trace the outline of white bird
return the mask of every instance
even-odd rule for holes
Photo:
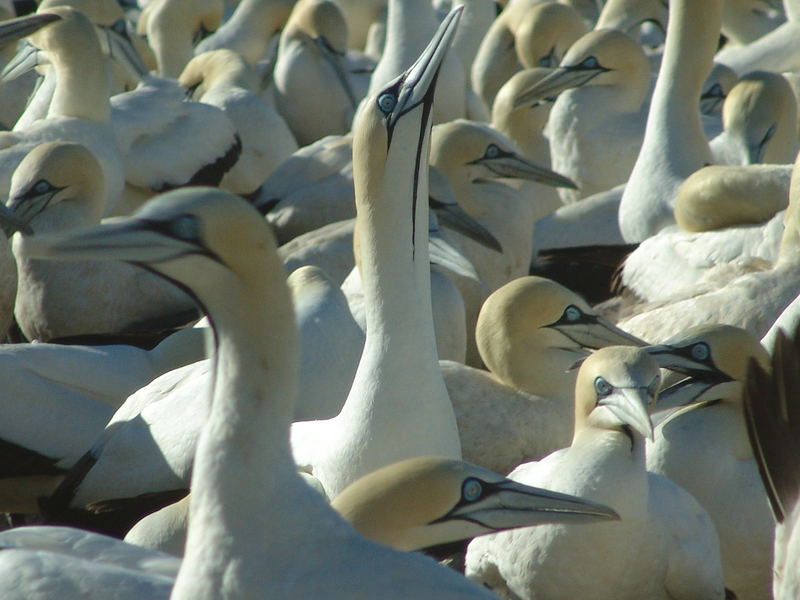
[[[782,75],[766,71],[754,71],[741,77],[725,100],[722,111],[724,131],[709,143],[716,164],[736,164],[743,165],[759,163],[787,164],[794,161],[798,148],[797,123],[797,101],[789,83]]]
[[[28,339],[44,341],[54,338],[85,334],[114,333],[145,328],[158,329],[158,322],[172,326],[186,323],[195,313],[191,297],[150,273],[134,265],[101,263],[89,261],[63,265],[35,259],[27,252],[31,236],[19,235],[12,240],[19,276],[15,315],[22,331]],[[81,145],[62,142],[49,142],[37,146],[21,161],[12,178],[8,207],[29,224],[35,234],[65,231],[98,224],[105,208],[104,179],[100,164],[88,150]]]
[[[194,54],[194,46],[198,35],[216,30],[220,26],[223,13],[223,3],[219,0],[152,0],[143,12],[137,25],[137,31],[142,34],[146,34],[148,42],[155,54],[158,65],[158,75],[162,77],[177,78]]]
[[[230,50],[220,49],[197,55],[187,63],[178,80],[193,100],[216,106],[221,109],[234,125],[242,146],[241,154],[235,164],[223,177],[219,187],[247,197],[254,195],[271,172],[297,149],[297,144],[289,128],[274,108],[256,94],[259,87],[255,70],[247,64],[241,56]]]
[[[227,49],[234,51],[244,58],[254,68],[266,55],[273,38],[285,24],[295,3],[295,0],[241,0],[234,11],[216,31],[198,42],[194,48],[195,55],[214,50]]]
[[[599,350],[585,360],[577,377],[575,408],[575,436],[571,446],[540,461],[519,466],[509,477],[522,483],[548,486],[564,492],[577,493],[611,505],[620,515],[620,522],[588,525],[579,530],[547,525],[484,536],[471,542],[466,557],[466,575],[495,589],[506,598],[559,598],[632,599],[725,598],[717,537],[708,515],[688,493],[668,479],[645,471],[645,438],[654,434],[647,409],[654,403],[660,382],[658,366],[642,349],[613,347]]]
[[[487,111],[491,113],[496,96],[500,88],[521,68],[556,67],[572,43],[587,32],[587,27],[576,11],[569,5],[539,0],[516,0],[502,11],[485,35],[472,65],[471,74],[472,87],[484,103]]]
[[[680,294],[682,289],[696,285],[713,269],[729,264],[731,278],[749,265],[764,265],[764,261],[773,263],[778,257],[793,165],[750,165],[746,167],[710,166],[691,174],[679,187],[673,216],[681,229],[669,227],[645,240],[626,257],[621,274],[622,284],[643,300],[655,302]]]
[[[556,96],[545,131],[550,141],[551,161],[554,170],[573,180],[578,188],[559,190],[562,201],[568,204],[626,182],[639,152],[644,131],[646,100],[650,83],[649,63],[641,47],[627,35],[615,30],[595,30],[578,39],[563,57],[557,69],[517,97],[516,105],[520,106],[536,100]]]
[[[579,514],[587,515],[587,520],[617,517],[611,510],[582,500],[570,505],[571,497],[516,483],[489,470],[463,461],[424,456],[400,461],[374,471],[358,479],[332,500],[331,506],[365,538],[399,550],[411,551],[454,542],[491,532],[554,521],[580,522]],[[130,543],[180,556],[184,553],[190,496],[147,516],[134,526],[124,539]]]
[[[327,135],[347,133],[350,129],[357,101],[345,62],[347,35],[346,22],[334,2],[318,0],[300,0],[295,7],[281,35],[277,62],[274,69],[275,97],[276,107],[288,125],[300,146],[305,146]]]
[[[691,173],[711,162],[711,155],[700,120],[699,105],[703,83],[711,69],[721,23],[722,0],[708,0],[699,11],[699,5],[688,0],[672,0],[669,5],[670,19],[662,61],[651,101],[642,146],[622,196],[619,207],[619,225],[622,234],[627,243],[639,242],[673,222],[672,209],[678,186]]]
[[[6,468],[0,481],[0,508],[3,512],[30,514],[38,512],[37,500],[50,494],[66,472],[90,447],[125,398],[163,373],[202,358],[204,354],[202,329],[190,329],[175,333],[150,351],[123,345],[95,346],[68,346],[48,344],[20,344],[4,346],[0,352],[0,370],[8,392],[1,397],[2,410],[6,417],[0,430]]]
[[[464,459],[500,472],[508,472],[524,461],[537,459],[569,444],[573,431],[573,405],[575,374],[570,368],[595,349],[609,345],[643,345],[641,341],[626,334],[598,315],[575,293],[551,280],[529,276],[513,280],[490,295],[480,310],[475,335],[480,355],[489,372],[448,361],[441,361],[442,371],[456,415]]]
[[[675,387],[686,385],[691,397],[691,403],[675,412],[657,426],[654,441],[647,443],[647,470],[664,475],[691,493],[709,513],[719,535],[721,557],[726,586],[741,600],[770,599],[774,526],[767,498],[747,436],[742,401],[742,388],[746,381],[748,366],[752,360],[765,369],[770,367],[769,355],[754,336],[736,327],[711,325],[688,330],[658,346],[645,348],[660,366],[690,375],[698,383],[682,382]]]
[[[759,261],[749,261],[742,264],[723,264],[714,269],[709,269],[700,282],[677,290],[674,298],[666,297],[646,307],[634,316],[617,324],[625,330],[655,343],[691,327],[705,324],[722,323],[736,325],[759,337],[763,336],[785,308],[797,295],[798,248],[800,248],[800,234],[798,230],[798,198],[800,191],[796,165],[792,175],[789,204],[783,219],[784,228],[776,261],[772,265]]]
[[[428,253],[428,182],[427,165],[430,119],[436,77],[454,32],[452,16],[412,67],[363,104],[354,127],[353,161],[361,274],[366,310],[366,345],[350,392],[341,412],[334,419],[294,424],[291,441],[298,464],[318,479],[331,498],[355,479],[391,462],[426,453],[460,459],[460,446],[453,410],[439,370],[433,331]]]
[[[743,74],[756,69],[763,69],[775,72],[793,72],[800,69],[800,59],[798,59],[798,31],[800,31],[800,4],[795,0],[784,0],[783,4],[785,11],[786,21],[759,38],[745,45],[728,45],[717,53],[715,60],[728,66],[739,74]],[[744,18],[752,24],[754,20],[750,15]]]

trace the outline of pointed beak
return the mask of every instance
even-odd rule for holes
[[[113,58],[117,60],[131,72],[136,78],[140,80],[149,75],[149,71],[146,66],[142,58],[134,46],[128,34],[124,20],[119,25],[111,26],[105,26],[99,27],[103,34],[99,36],[103,51]]]
[[[573,323],[567,322],[550,326],[558,331],[583,348],[594,350],[608,346],[620,345],[644,347],[647,343],[617,327],[601,316],[586,314],[584,319]]]
[[[478,161],[498,177],[515,178],[535,181],[553,187],[560,187],[572,189],[577,189],[577,185],[570,179],[553,171],[546,167],[528,161],[515,153],[506,153],[495,158],[482,158]]]
[[[606,406],[622,421],[637,431],[645,438],[654,439],[653,425],[647,408],[653,399],[647,389],[638,387],[633,388],[617,387],[614,392],[598,401],[598,405]]]
[[[592,522],[602,520],[619,520],[618,514],[611,508],[582,498],[529,486],[507,479],[491,486],[481,501],[462,505],[447,517],[455,519],[469,519],[492,531],[549,523],[576,522]]]
[[[50,188],[45,193],[37,194],[28,193],[10,198],[6,210],[12,214],[22,223],[24,223],[28,231],[20,229],[23,233],[34,233],[29,225],[33,218],[47,208],[51,200],[64,188]]]
[[[196,245],[158,231],[152,222],[134,218],[126,219],[73,233],[31,237],[27,250],[32,258],[60,260],[120,260],[135,263],[155,264],[199,251]]]
[[[5,66],[0,74],[0,80],[3,82],[11,81],[25,74],[39,65],[49,63],[45,54],[28,42],[25,41],[20,44],[16,54]]]
[[[345,55],[334,50],[324,36],[320,36],[313,39],[319,49],[324,60],[330,65],[339,81],[353,108],[355,109],[358,103],[350,79],[350,77],[345,65]]]
[[[551,73],[537,82],[527,90],[518,95],[514,103],[514,109],[534,101],[556,96],[565,90],[580,87],[584,85],[599,75],[609,70],[603,67],[591,68],[565,67],[558,67]]]
[[[655,427],[663,427],[675,419],[692,411],[717,404],[722,398],[733,397],[741,394],[742,384],[736,380],[726,381],[721,383],[688,377],[670,386],[659,393],[657,406],[668,406],[653,415],[652,419]]]
[[[38,13],[3,21],[0,25],[0,45],[4,45],[18,40],[34,33],[41,28],[48,24],[61,19],[58,15],[47,13]]]
[[[776,125],[772,124],[762,135],[763,130],[757,131],[752,131],[748,128],[745,139],[746,153],[746,158],[749,164],[757,164],[763,162],[763,158],[767,147],[768,142],[772,139],[776,131]]]
[[[14,232],[18,231],[27,235],[31,235],[34,233],[27,220],[19,216],[11,209],[0,203],[0,226],[8,239],[14,234]]]
[[[734,380],[730,376],[719,370],[710,360],[702,361],[692,358],[687,349],[665,344],[644,347],[645,351],[655,360],[659,367],[668,369],[678,373],[693,377],[701,381],[713,383],[721,383]]]
[[[434,210],[440,223],[453,230],[458,232],[492,250],[502,253],[503,249],[496,237],[478,222],[474,219],[456,203],[446,203],[430,198],[430,208]]]
[[[404,114],[425,101],[432,103],[434,86],[440,67],[446,56],[456,32],[463,8],[459,6],[451,11],[442,22],[428,45],[416,61],[404,74],[400,76],[403,81],[396,104],[387,118],[389,125],[391,126]]]

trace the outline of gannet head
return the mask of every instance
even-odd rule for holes
[[[284,35],[301,39],[308,42],[307,47],[315,49],[321,59],[325,61],[331,67],[354,108],[357,103],[348,72],[344,61],[347,48],[348,31],[345,19],[336,4],[327,0],[301,0],[294,8],[284,30]]]
[[[522,15],[522,20],[515,28],[515,41],[517,56],[524,68],[543,67],[555,67],[571,45],[587,32],[587,26],[577,11],[567,4],[553,3],[542,3],[533,6]]]
[[[544,128],[555,98],[536,99],[529,104],[517,105],[517,98],[528,89],[550,74],[551,70],[544,68],[532,68],[517,72],[501,87],[496,96],[492,108],[492,125],[505,134],[515,139],[522,137],[531,133],[541,133]]]
[[[80,144],[64,142],[47,142],[37,146],[20,162],[12,177],[7,207],[21,220],[28,224],[34,232],[58,231],[70,227],[99,223],[105,207],[104,188],[104,176],[98,161],[90,151]]]
[[[646,57],[639,44],[625,34],[615,30],[595,30],[585,35],[572,45],[555,70],[549,75],[518,96],[516,106],[528,104],[539,98],[545,98],[555,96],[568,89],[586,86],[616,86],[622,89],[630,89],[640,104],[644,100],[649,78],[649,65]]]
[[[729,67],[721,63],[714,63],[712,69],[703,85],[700,101],[700,109],[703,114],[710,115],[720,110],[725,99],[735,85],[738,79],[737,73]]]
[[[187,90],[187,98],[198,101],[202,98],[205,93],[217,84],[226,84],[239,87],[255,93],[258,89],[258,77],[254,69],[237,53],[228,49],[209,50],[190,59],[177,81]]]
[[[534,164],[521,156],[516,146],[511,140],[488,124],[460,119],[435,126],[432,131],[430,163],[457,180],[465,180],[472,182],[497,178],[517,178],[531,180],[557,187],[576,188],[575,184],[568,178],[558,174],[546,167]]]
[[[618,518],[614,510],[586,500],[517,483],[489,470],[466,462],[436,457],[416,457],[384,467],[359,479],[344,490],[332,501],[332,506],[365,537],[401,550],[416,550],[507,529],[543,523],[586,521]]]
[[[623,430],[629,435],[631,428],[643,437],[653,439],[653,427],[648,411],[655,404],[661,380],[658,364],[641,348],[615,346],[600,349],[586,359],[581,365],[576,382],[575,405],[575,434],[588,427],[610,430]]]
[[[769,354],[754,336],[741,328],[728,325],[709,325],[692,328],[669,339],[665,343],[644,348],[660,366],[690,376],[685,380],[681,381],[661,392],[661,403],[677,406],[678,410],[665,415],[661,422],[662,426],[676,417],[689,411],[723,401],[739,404],[741,399],[742,382],[746,381],[748,365],[752,359],[767,371],[770,365]]]
[[[457,8],[445,18],[429,44],[410,68],[388,83],[379,91],[362,102],[356,114],[353,127],[353,169],[356,204],[359,210],[369,211],[369,207],[374,200],[386,196],[384,190],[395,185],[400,181],[414,181],[413,202],[425,201],[417,198],[419,174],[428,153],[429,136],[428,131],[439,69],[446,55],[455,33],[462,10]],[[417,149],[417,159],[412,165],[405,158],[409,153],[409,146]],[[407,166],[408,170],[401,173],[386,170],[389,164]]]
[[[597,29],[614,29],[635,36],[639,27],[645,23],[653,23],[662,33],[666,32],[669,14],[667,0],[609,0],[603,7],[595,27]]]
[[[730,92],[723,105],[722,118],[725,129],[737,143],[742,164],[753,164],[762,162],[775,163],[789,163],[795,158],[797,109],[797,103],[791,87],[786,78],[779,74],[766,71],[754,71],[743,76]]]
[[[208,299],[217,299],[242,287],[244,282],[262,281],[259,273],[265,269],[280,269],[278,258],[265,262],[264,254],[272,256],[270,250],[275,248],[275,238],[257,211],[238,196],[215,188],[190,187],[176,190],[155,197],[132,216],[80,232],[63,235],[30,237],[29,253],[32,257],[63,260],[120,260],[144,266],[187,289],[205,307]]]
[[[643,345],[643,342],[616,327],[592,310],[584,300],[567,288],[547,278],[528,276],[511,281],[491,294],[484,303],[479,314],[476,329],[476,340],[481,357],[488,368],[506,383],[524,391],[550,396],[560,396],[572,393],[574,377],[568,370],[579,360],[587,356],[591,350],[610,345]]]

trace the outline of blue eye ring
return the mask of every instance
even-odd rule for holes
[[[595,68],[599,67],[599,62],[597,58],[593,56],[589,56],[581,64],[582,67],[587,68]]]
[[[599,397],[603,397],[608,396],[613,390],[613,386],[609,383],[602,377],[599,376],[595,379],[594,384],[595,390]]]
[[[690,351],[692,358],[699,361],[703,361],[707,360],[710,356],[710,349],[708,345],[704,342],[700,342],[692,346]]]
[[[577,307],[573,305],[569,305],[564,312],[564,316],[568,322],[575,322],[579,320],[583,314],[581,310]]]
[[[479,499],[483,493],[483,486],[480,481],[474,478],[467,478],[462,485],[462,498],[466,501],[473,502]]]
[[[192,215],[182,215],[172,220],[169,225],[170,232],[176,237],[183,240],[192,241],[196,241],[199,237],[199,224],[197,218]]]
[[[398,98],[393,94],[385,92],[378,96],[377,101],[377,106],[384,114],[388,114],[396,107]]]

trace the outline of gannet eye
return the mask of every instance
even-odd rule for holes
[[[613,386],[607,382],[604,378],[598,376],[595,380],[594,384],[596,392],[599,397],[604,397],[609,395],[613,390]]]
[[[568,322],[574,322],[578,321],[581,317],[582,313],[578,307],[571,305],[566,308],[564,312],[564,316]]]
[[[597,68],[599,65],[599,61],[594,56],[590,56],[580,63],[581,67],[589,69]]]
[[[700,361],[704,361],[708,359],[710,355],[710,350],[707,344],[703,342],[693,345],[690,351],[693,359]]]
[[[124,19],[120,19],[114,23],[111,27],[113,31],[120,35],[125,36],[127,35],[127,31],[126,24]]]
[[[462,486],[462,497],[465,501],[472,502],[480,498],[483,492],[483,487],[480,481],[473,478],[465,480]]]
[[[490,159],[497,158],[500,154],[500,149],[494,144],[490,144],[486,149],[484,157]]]
[[[195,216],[189,215],[183,215],[171,221],[169,228],[170,232],[177,238],[189,241],[196,241],[199,236],[199,225]]]
[[[45,180],[40,180],[33,186],[32,191],[37,194],[43,194],[49,191],[51,187],[50,183]]]
[[[397,97],[390,93],[384,93],[379,96],[377,100],[377,104],[379,108],[383,113],[387,114],[391,112],[395,107],[397,103]]]

